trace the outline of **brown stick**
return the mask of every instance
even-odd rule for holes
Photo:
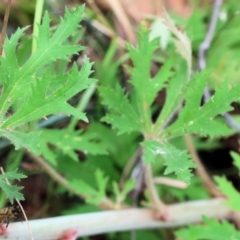
[[[184,138],[187,148],[193,159],[193,160],[197,166],[196,170],[198,175],[202,180],[207,190],[211,196],[216,197],[224,197],[223,193],[219,190],[210,177],[206,171],[199,158],[193,143],[192,139],[190,135],[185,135]]]
[[[81,237],[107,233],[112,232],[118,232],[142,229],[152,229],[171,228],[183,226],[190,224],[202,222],[202,216],[206,216],[208,218],[215,218],[220,219],[229,218],[231,211],[224,203],[224,200],[220,199],[212,199],[206,200],[190,201],[178,204],[170,205],[168,206],[170,217],[167,221],[155,220],[152,215],[152,210],[148,209],[133,209],[109,211],[105,211],[90,213],[65,216],[35,220],[30,221],[32,230],[36,239],[62,239],[63,233],[72,233],[76,237]],[[8,239],[26,239],[26,230],[21,222],[11,224],[9,227],[9,232]]]
[[[12,0],[8,0],[5,13],[4,18],[3,25],[0,38],[0,55],[4,54],[3,53],[3,46],[6,33],[8,21],[11,7]]]
[[[167,212],[167,207],[161,200],[156,190],[152,174],[151,164],[145,164],[144,162],[144,167],[145,183],[150,195],[150,199],[153,206],[152,206],[154,213],[154,215],[155,219],[162,220],[166,220],[168,219]]]

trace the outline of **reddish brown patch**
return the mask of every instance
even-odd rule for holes
[[[3,223],[0,223],[0,235],[5,236],[7,235],[7,229]]]
[[[59,238],[61,240],[75,240],[77,237],[77,230],[71,230],[63,232]]]
[[[163,221],[169,221],[170,219],[170,213],[168,208],[167,208],[162,212],[157,212],[155,215],[155,219]]]

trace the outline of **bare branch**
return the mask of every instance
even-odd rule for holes
[[[71,234],[73,240],[80,237],[106,233],[141,229],[170,228],[187,225],[187,224],[201,222],[203,216],[210,218],[215,218],[222,219],[231,217],[231,212],[227,206],[223,204],[223,199],[216,199],[212,200],[208,200],[192,201],[168,206],[170,217],[167,221],[155,220],[152,215],[152,210],[144,209],[134,209],[111,211],[98,212],[94,213],[81,214],[66,216],[35,220],[29,222],[33,233],[36,239],[63,239],[60,237]],[[27,232],[23,224],[20,222],[11,224],[9,227],[8,239],[14,240],[21,239],[27,239]]]

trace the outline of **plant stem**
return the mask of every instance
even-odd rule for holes
[[[222,219],[231,217],[231,212],[226,205],[223,205],[223,199],[215,199],[213,200],[204,200],[192,201],[179,204],[169,205],[168,207],[170,215],[170,218],[166,221],[155,220],[152,215],[152,211],[147,209],[133,209],[112,211],[108,211],[92,213],[72,215],[29,221],[35,240],[48,239],[63,239],[63,236],[71,235],[73,240],[79,237],[88,236],[112,232],[116,232],[142,229],[167,228],[179,227],[188,224],[201,222],[203,216],[210,218]],[[17,223],[10,223],[8,230],[8,239],[14,240],[21,239],[27,239],[27,232],[21,221]]]
[[[196,151],[195,147],[194,147],[192,139],[190,135],[185,135],[184,138],[187,148],[191,155],[193,159],[193,160],[197,166],[196,170],[198,175],[202,180],[207,190],[211,196],[218,197],[224,197],[224,195],[222,193],[216,186],[212,180],[207,173],[200,160]]]
[[[32,39],[32,53],[36,51],[37,47],[36,40],[34,37],[39,37],[38,36],[39,33],[38,24],[40,24],[42,16],[43,8],[44,1],[42,0],[37,0],[36,3],[35,13],[34,15],[33,32],[33,36],[34,36]]]
[[[152,174],[151,164],[145,164],[144,162],[144,167],[145,183],[147,188],[149,192],[153,210],[155,218],[158,219],[167,219],[167,207],[161,200],[156,190]]]
[[[3,23],[3,25],[0,38],[0,55],[3,55],[3,46],[6,33],[8,22],[11,6],[12,0],[8,0],[5,13]]]

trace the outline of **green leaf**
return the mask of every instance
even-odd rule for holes
[[[81,131],[70,131],[67,129],[58,130],[60,129],[44,129],[40,137],[40,140],[42,152],[45,158],[53,164],[56,165],[55,151],[49,149],[48,144],[49,143],[54,146],[55,146],[66,155],[72,158],[73,160],[78,161],[78,156],[75,150],[81,151],[87,154],[91,154],[95,155],[100,154],[108,154],[108,150],[109,146],[106,142],[102,141],[103,137],[98,135],[96,132],[88,131],[84,133]]]
[[[183,75],[182,70],[181,68],[179,72],[172,77],[169,81],[167,86],[166,87],[167,91],[166,92],[166,99],[163,108],[160,113],[159,116],[156,121],[155,126],[156,132],[158,132],[162,130],[168,119],[171,115],[177,108],[179,104],[182,100],[184,96],[183,94],[183,90],[186,84],[186,74],[184,73]]]
[[[172,74],[170,70],[172,65],[170,61],[165,65],[164,69],[159,71],[153,79],[151,76],[151,72],[150,72],[153,54],[155,50],[159,48],[159,40],[155,39],[151,41],[149,39],[149,31],[146,30],[145,26],[141,25],[138,34],[138,41],[139,43],[137,49],[129,45],[129,54],[133,62],[134,67],[131,72],[131,83],[134,87],[137,94],[137,98],[139,102],[142,106],[139,107],[140,112],[150,108],[150,107],[158,92],[164,87],[164,83]]]
[[[128,193],[132,190],[133,190],[136,184],[136,182],[134,180],[130,179],[125,183],[125,184],[121,192],[122,198],[124,199],[126,198]]]
[[[214,178],[218,185],[218,186],[223,193],[228,197],[228,200],[224,203],[228,206],[233,210],[235,210],[240,211],[240,204],[239,206],[240,198],[240,193],[233,187],[232,183],[231,183],[224,177],[216,177]]]
[[[138,32],[139,46],[136,48],[128,44],[129,54],[133,63],[133,68],[128,68],[131,76],[130,83],[134,86],[129,97],[130,102],[118,84],[114,90],[102,87],[99,88],[100,94],[103,99],[103,103],[112,111],[108,115],[101,119],[118,129],[120,134],[127,132],[128,133],[132,131],[137,131],[146,132],[151,130],[151,117],[152,113],[151,106],[159,91],[165,87],[165,83],[172,74],[173,58],[171,58],[164,63],[160,70],[156,72],[154,77],[152,77],[151,68],[153,55],[156,49],[159,48],[158,39],[150,41],[149,38],[149,33],[142,24]]]
[[[98,187],[98,192],[102,199],[103,198],[106,196],[106,190],[108,181],[108,177],[104,177],[104,174],[99,168],[95,173],[96,182]]]
[[[137,114],[129,102],[126,95],[125,96],[123,90],[117,83],[115,91],[105,87],[99,87],[100,96],[101,96],[103,100],[103,104],[107,106],[111,111],[112,109],[111,113],[101,119],[101,120],[106,122],[110,124],[112,124],[113,128],[117,128],[119,130],[119,134],[121,134],[127,132],[136,131],[140,131],[140,123],[138,119],[139,119]]]
[[[172,173],[172,172],[176,174],[177,178],[184,181],[189,184],[192,175],[191,172],[191,168],[195,168],[195,164],[190,160],[190,156],[188,154],[186,150],[179,150],[169,143],[167,142],[161,142],[152,140],[150,141],[146,141],[140,144],[145,147],[144,156],[144,161],[147,163],[153,163],[158,155],[159,155],[165,160],[165,164],[167,167],[164,173],[166,175]]]
[[[52,93],[48,95],[47,94],[48,81],[52,79],[48,74],[44,75],[41,80],[37,80],[36,85],[32,89],[32,94],[26,100],[18,111],[6,120],[2,127],[6,128],[19,126],[21,124],[41,118],[50,114],[56,114],[60,112],[64,112],[69,115],[72,115],[79,119],[86,121],[88,120],[83,113],[69,105],[66,101],[80,91],[88,87],[92,83],[95,81],[88,79],[88,77],[91,72],[91,65],[86,57],[84,63],[82,67],[81,71],[78,71],[76,64],[71,71],[66,75],[66,80],[63,87]]]
[[[143,122],[144,128],[145,131],[149,131],[151,126],[151,106],[159,91],[165,87],[165,83],[172,74],[171,70],[170,70],[173,64],[173,59],[171,59],[164,64],[162,68],[158,71],[154,77],[151,77],[151,67],[153,55],[156,49],[159,48],[158,39],[155,39],[151,41],[149,39],[149,31],[146,30],[145,26],[141,25],[138,34],[138,39],[139,43],[137,48],[132,47],[134,46],[129,46],[129,54],[133,62],[134,67],[130,71],[131,76],[130,83],[134,86],[133,91],[133,97],[135,105],[139,115],[140,121]]]
[[[21,174],[16,172],[17,170],[9,172],[2,174],[0,174],[0,187],[5,193],[9,199],[12,205],[15,198],[19,200],[24,200],[24,199],[23,195],[19,192],[23,187],[13,186],[6,183],[5,179],[12,180],[19,180],[26,177],[25,175]]]
[[[214,219],[209,219],[205,217],[203,218],[204,222],[204,225],[193,225],[186,228],[175,231],[175,235],[179,238],[189,240],[201,240],[205,239],[210,240],[231,240],[229,239],[235,240],[240,239],[240,232],[235,229],[234,227],[235,226],[224,220],[220,223],[218,220]]]
[[[26,28],[17,30],[10,39],[6,39],[4,46],[4,50],[6,57],[0,57],[0,84],[2,89],[0,99],[0,120],[1,126],[0,135],[9,139],[15,145],[16,149],[23,147],[39,155],[40,151],[38,140],[39,138],[39,133],[33,133],[25,134],[20,131],[20,126],[29,122],[34,121],[52,114],[55,114],[60,112],[87,121],[87,119],[84,113],[72,107],[67,101],[78,93],[91,85],[95,80],[88,78],[92,71],[91,69],[92,65],[86,57],[83,60],[83,65],[80,71],[75,63],[68,72],[57,75],[53,75],[48,69],[59,60],[69,61],[72,54],[76,54],[84,48],[78,44],[74,45],[68,39],[79,27],[79,22],[81,21],[84,7],[77,7],[72,13],[66,8],[65,15],[57,29],[52,35],[50,32],[50,20],[47,12],[43,18],[42,23],[39,27],[39,34],[36,40],[38,46],[35,52],[30,55],[25,61],[21,60],[21,66],[18,62],[18,44]]]
[[[165,136],[170,135],[173,137],[179,136],[183,134],[192,133],[198,134],[202,136],[208,136],[212,137],[221,136],[228,133],[229,129],[226,124],[221,123],[217,120],[217,116],[233,109],[230,104],[240,98],[240,84],[236,86],[231,89],[229,89],[227,80],[222,83],[220,88],[216,89],[215,93],[208,102],[201,106],[201,101],[205,86],[206,86],[206,80],[209,75],[209,72],[201,72],[192,80],[187,88],[186,93],[186,101],[185,106],[181,110],[178,118],[171,126],[167,128],[165,132]]]
[[[130,179],[130,180],[127,181],[124,186],[122,190],[121,191],[117,183],[118,182],[114,182],[112,183],[113,185],[113,191],[115,195],[116,199],[116,201],[119,205],[120,204],[127,198],[127,194],[134,188],[136,182]]]
[[[97,170],[95,173],[95,178],[97,185],[97,189],[89,185],[88,183],[81,179],[75,179],[70,182],[70,186],[77,190],[80,194],[84,195],[86,199],[86,202],[89,203],[96,205],[97,205],[105,198],[106,194],[105,195],[108,179],[107,177],[104,177],[103,173],[101,170]]]
[[[1,129],[0,130],[0,136],[3,136],[9,139],[14,145],[16,150],[17,150],[23,147],[36,154],[40,154],[40,150],[39,137],[41,133],[42,132],[36,132],[26,133],[18,132],[10,130],[9,131]]]
[[[30,85],[34,83],[34,77],[37,71],[47,64],[59,59],[68,59],[69,56],[81,50],[81,46],[64,45],[64,41],[70,36],[77,27],[82,18],[84,7],[79,7],[71,13],[66,8],[66,13],[64,19],[62,19],[57,31],[49,39],[49,18],[47,12],[44,17],[42,25],[39,26],[39,36],[37,39],[38,48],[22,66],[18,66],[16,55],[16,45],[25,29],[19,30],[8,40],[5,42],[4,47],[6,58],[1,58],[1,64],[0,68],[1,76],[4,79],[3,84],[4,89],[0,99],[0,118],[3,117],[11,105],[18,99],[33,93],[31,91]]]

